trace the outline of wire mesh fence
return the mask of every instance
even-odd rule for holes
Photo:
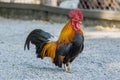
[[[79,0],[78,8],[79,7],[81,9],[92,9],[105,10],[109,10],[120,11],[120,0]]]

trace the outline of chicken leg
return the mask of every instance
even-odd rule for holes
[[[65,72],[72,73],[70,65],[70,63],[66,64],[64,64],[64,68]]]

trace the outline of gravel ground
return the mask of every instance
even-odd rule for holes
[[[30,31],[37,28],[40,28],[53,34],[57,38],[61,29],[62,28],[64,24],[50,23],[42,21],[30,21],[18,20],[6,19],[0,18],[0,80],[120,80],[120,32],[110,31],[96,31],[92,29],[86,28],[84,28],[85,34],[85,47],[83,53],[80,54],[75,60],[72,64],[72,68],[74,72],[70,74],[71,73],[66,73],[62,70],[64,69],[59,68],[52,64],[50,59],[48,58],[43,59],[45,60],[38,59],[36,58],[34,45],[33,47],[31,44],[31,50],[29,51],[24,51],[23,47],[24,45],[25,40]]]

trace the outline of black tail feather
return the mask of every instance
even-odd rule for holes
[[[48,39],[54,36],[51,35],[51,34],[40,29],[36,29],[34,30],[29,34],[27,38],[24,46],[24,51],[27,47],[28,51],[30,48],[30,42],[36,46],[36,53],[40,52],[42,50],[42,46],[48,42],[49,40]]]

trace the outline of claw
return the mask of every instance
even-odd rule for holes
[[[73,72],[70,67],[68,64],[68,67],[65,63],[64,66],[65,72],[70,73],[72,73]]]

